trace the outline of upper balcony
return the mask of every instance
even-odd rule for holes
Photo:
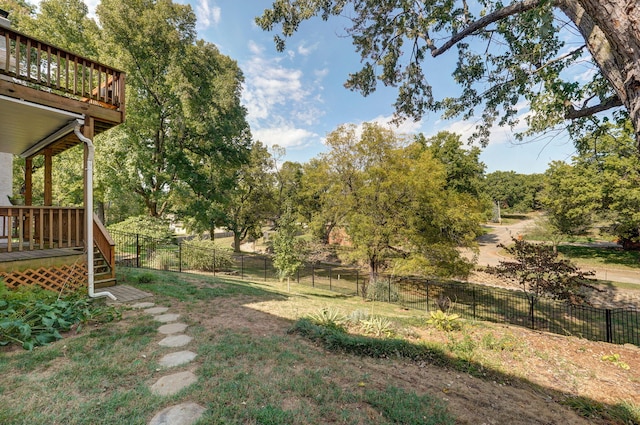
[[[95,135],[123,122],[125,118],[125,73],[114,68],[63,50],[4,26],[0,23],[0,123],[2,130],[0,134],[0,151],[30,157],[42,152],[45,147],[51,149],[54,155],[78,143],[73,134],[69,123],[78,119],[92,118]]]

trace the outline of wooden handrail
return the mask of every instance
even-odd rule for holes
[[[111,272],[111,278],[115,277],[115,242],[111,237],[101,221],[96,214],[94,214],[93,221],[94,239],[94,243],[109,265]]]
[[[124,110],[124,99],[125,95],[124,72],[111,67],[61,49],[11,29],[0,27],[0,73],[24,82],[46,88],[56,93],[76,98],[83,101],[97,104],[112,109]]]

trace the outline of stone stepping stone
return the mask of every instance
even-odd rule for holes
[[[159,364],[164,367],[173,367],[188,363],[192,361],[196,357],[196,353],[189,351],[180,351],[165,355],[161,360],[160,358]]]
[[[184,334],[178,335],[171,335],[166,337],[158,343],[160,346],[167,347],[172,347],[172,348],[185,346],[191,342],[193,338],[189,336]]]
[[[150,314],[155,315],[167,312],[170,309],[167,307],[152,307],[154,308],[149,308],[144,310],[144,312]]]
[[[156,414],[149,423],[149,425],[190,425],[199,420],[206,410],[204,407],[192,402],[188,402],[173,406],[168,407]]]
[[[159,333],[167,335],[184,332],[188,326],[187,324],[181,323],[169,323],[171,324],[166,324],[159,327],[158,330]]]
[[[137,309],[144,309],[149,308],[155,306],[155,303],[151,302],[141,302],[131,305],[132,308]]]
[[[173,322],[177,320],[180,316],[179,314],[164,314],[162,315],[154,316],[153,319],[160,322],[164,323]]]
[[[192,371],[185,371],[162,377],[150,387],[152,394],[163,396],[168,396],[176,394],[181,390],[197,382],[197,377]]]

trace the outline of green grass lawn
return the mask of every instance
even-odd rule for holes
[[[121,268],[118,281],[154,293],[154,302],[181,314],[194,341],[186,348],[197,353],[196,361],[184,367],[199,376],[197,383],[168,398],[154,395],[149,388],[164,372],[158,361],[173,349],[159,346],[158,324],[150,315],[124,310],[123,321],[86,328],[55,343],[30,352],[21,350],[0,352],[0,423],[4,425],[41,424],[131,425],[146,424],[155,413],[166,407],[185,401],[194,401],[207,408],[205,416],[198,424],[393,424],[455,424],[457,417],[449,410],[445,394],[437,388],[435,394],[417,390],[396,370],[412,359],[442,366],[445,376],[474,375],[493,386],[498,382],[512,382],[519,379],[513,363],[533,355],[526,342],[500,325],[467,322],[459,331],[447,334],[433,330],[441,342],[417,343],[415,329],[425,329],[428,316],[425,312],[407,310],[392,304],[372,302],[308,286],[296,285],[288,293],[286,283],[241,281],[227,278]],[[347,317],[379,317],[390,323],[394,338],[386,339],[363,335],[359,336],[307,328],[315,337],[300,331],[300,319],[327,310],[334,310]],[[380,357],[375,363],[382,375],[372,374],[362,357]],[[640,419],[636,406],[628,405],[623,412],[629,417]],[[276,328],[261,328],[278,321]]]
[[[570,245],[559,245],[557,251],[567,258],[579,264],[589,266],[596,266],[617,267],[635,269],[640,269],[640,259],[638,251],[625,251],[621,248],[613,247],[593,247]]]

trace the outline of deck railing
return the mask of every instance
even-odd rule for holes
[[[102,223],[96,214],[94,214],[93,226],[94,232],[94,244],[100,252],[109,266],[111,275],[108,277],[115,278],[115,243]]]
[[[119,109],[124,106],[125,74],[113,68],[63,50],[8,28],[0,27],[0,74],[6,75],[26,84],[33,84],[40,89],[44,88],[55,93],[68,96],[79,100],[96,104],[111,109]]]
[[[72,207],[30,206],[12,206],[10,207],[0,207],[0,246],[7,252],[43,249],[84,247],[84,209]]]

